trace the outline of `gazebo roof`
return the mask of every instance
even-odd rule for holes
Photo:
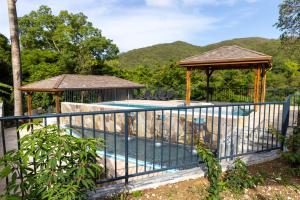
[[[144,86],[127,80],[112,76],[88,75],[65,74],[32,83],[22,86],[19,89],[23,91],[48,92],[53,92],[69,90],[83,90],[102,89],[125,88],[143,88]]]
[[[267,68],[271,68],[272,56],[267,55],[260,52],[255,51],[244,48],[234,45],[232,46],[225,46],[194,56],[181,60],[178,64],[184,67],[190,67],[200,69],[248,69],[255,68],[259,65],[263,65]]]

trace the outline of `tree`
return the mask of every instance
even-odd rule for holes
[[[279,30],[283,32],[281,35],[281,39],[285,46],[293,49],[294,50],[299,50],[300,48],[300,0],[285,0],[280,4],[279,9],[280,7],[279,13],[279,17],[278,21],[275,25]]]
[[[24,50],[23,54],[22,62],[24,62],[24,74],[29,76],[29,81],[38,80],[47,77],[65,73],[100,74],[101,74],[106,61],[116,58],[119,51],[116,45],[112,43],[112,40],[105,38],[99,29],[95,28],[83,13],[74,14],[67,11],[61,11],[57,16],[53,14],[51,8],[42,5],[37,11],[33,11],[19,19],[20,27],[21,44]]]
[[[8,6],[9,25],[10,29],[11,46],[12,62],[13,79],[14,93],[14,115],[21,115],[23,114],[22,107],[22,94],[19,88],[21,85],[21,79],[22,75],[21,66],[21,60],[20,49],[18,29],[18,24],[16,6],[16,0],[7,0]]]
[[[11,47],[9,43],[9,41],[4,35],[0,33],[0,82],[3,83],[10,85],[12,85],[12,75],[11,70],[12,72],[11,63]]]

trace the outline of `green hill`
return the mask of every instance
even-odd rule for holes
[[[283,55],[283,51],[280,47],[280,40],[255,37],[248,38],[243,38],[228,40],[212,44],[205,46],[196,46],[185,42],[179,41],[172,43],[168,43],[155,45],[148,47],[133,50],[120,54],[120,67],[126,67],[124,68],[134,67],[140,65],[146,66],[161,65],[168,63],[171,61],[178,61],[181,59],[197,54],[216,48],[221,46],[230,45],[236,45],[265,53],[274,56],[275,60]]]

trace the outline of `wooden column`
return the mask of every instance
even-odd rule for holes
[[[259,84],[260,80],[261,68],[259,67],[257,67],[256,71],[255,69],[255,73],[254,88],[254,103],[258,103],[259,99]],[[257,110],[258,106],[255,106],[255,110]]]
[[[261,94],[260,98],[261,102],[265,102],[266,88],[266,70],[264,66],[262,69],[262,73],[261,88]]]
[[[186,76],[186,98],[185,102],[186,106],[189,106],[190,104],[191,88],[191,67],[187,67]]]
[[[209,85],[210,81],[210,78],[214,70],[211,70],[211,71],[208,69],[206,69],[207,82],[206,91],[206,99],[207,103],[209,100],[209,96],[210,84]]]
[[[32,114],[32,93],[30,92],[28,93],[27,94],[27,112],[28,116],[31,116]]]
[[[56,113],[60,113],[61,112],[60,101],[60,93],[55,93],[55,97],[56,107]]]

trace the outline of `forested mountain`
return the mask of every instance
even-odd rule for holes
[[[168,63],[171,61],[178,61],[181,59],[210,50],[223,46],[228,45],[236,45],[250,49],[262,52],[267,54],[272,55],[275,63],[280,62],[280,60],[284,59],[284,51],[281,47],[280,40],[255,37],[251,37],[249,38],[243,38],[228,40],[212,44],[205,46],[196,46],[185,42],[179,41],[171,43],[160,44],[138,49],[133,50],[120,54],[120,67],[124,67],[126,68],[140,66],[146,66],[163,65]],[[294,59],[298,61],[300,60],[300,54],[298,51],[298,55],[294,55]]]

